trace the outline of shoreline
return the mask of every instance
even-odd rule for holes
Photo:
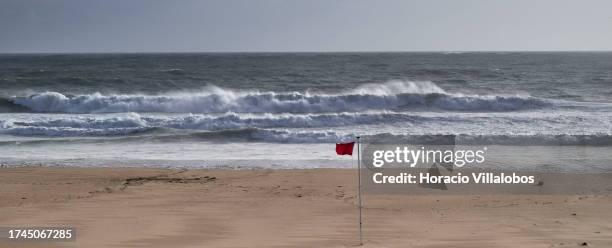
[[[24,166],[26,167],[0,167],[0,227],[73,226],[77,229],[77,241],[44,243],[44,247],[245,247],[349,247],[358,246],[357,199],[357,171],[349,169],[255,169],[251,170],[209,169],[113,168]],[[480,246],[495,247],[577,247],[584,242],[593,247],[612,247],[612,214],[609,210],[612,200],[609,195],[385,195],[365,194],[364,199],[364,247],[437,247],[441,246],[468,247]],[[39,242],[0,242],[0,247],[31,247]]]

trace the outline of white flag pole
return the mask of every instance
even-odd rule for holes
[[[358,170],[358,200],[359,220],[359,235],[360,245],[363,245],[362,232],[362,209],[361,188],[361,179],[360,150],[360,138],[361,137],[357,136],[357,144],[358,152],[357,150]]]

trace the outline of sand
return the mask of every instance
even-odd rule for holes
[[[352,247],[359,246],[356,198],[356,171],[343,169],[285,170],[184,170],[129,168],[73,168],[22,167],[18,168],[0,168],[0,227],[55,226],[74,226],[78,230],[75,242],[18,242],[0,241],[0,247]],[[554,196],[516,195],[479,196],[475,195],[370,195],[364,195],[364,247],[585,247],[612,247],[612,196],[558,195]]]

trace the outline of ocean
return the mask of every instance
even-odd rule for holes
[[[438,137],[452,135],[459,144],[496,147],[500,155],[496,166],[514,166],[539,170],[583,170],[612,171],[612,52],[472,52],[424,53],[205,53],[163,54],[0,54],[0,164],[9,165],[191,167],[206,168],[348,168],[354,166],[354,158],[336,156],[333,144],[354,140],[357,135],[365,142],[416,144],[435,141]],[[509,155],[523,159],[507,160]]]

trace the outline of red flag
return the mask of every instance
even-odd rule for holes
[[[337,143],[336,146],[336,151],[337,155],[352,155],[355,142],[351,142],[349,143]]]

